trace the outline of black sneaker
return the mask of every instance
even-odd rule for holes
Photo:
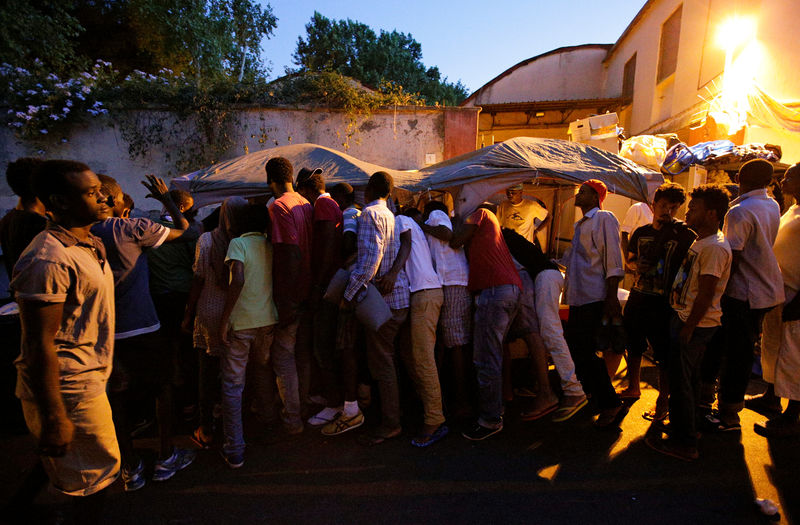
[[[221,450],[221,455],[224,460],[228,466],[232,469],[236,469],[242,467],[245,461],[242,453],[235,454],[233,453],[227,453]]]
[[[502,425],[497,428],[488,428],[476,423],[472,428],[461,433],[467,439],[474,441],[480,441],[500,432],[503,428]]]

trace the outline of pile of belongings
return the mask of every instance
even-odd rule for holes
[[[696,164],[709,167],[725,164],[743,163],[749,160],[758,158],[773,162],[778,162],[782,154],[780,146],[768,144],[750,144],[739,146],[728,140],[718,140],[700,143],[693,146],[688,146],[682,142],[674,145],[667,152],[661,167],[662,173],[669,175],[676,175],[685,171],[692,165]]]

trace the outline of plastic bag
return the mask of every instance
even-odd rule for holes
[[[655,170],[659,169],[664,161],[667,150],[667,142],[665,139],[651,135],[639,135],[626,140],[623,143],[619,154],[623,157]]]
[[[681,142],[675,145],[667,151],[665,158],[661,166],[661,172],[668,175],[676,175],[681,173],[686,170],[695,162],[695,158],[692,152],[687,145]]]

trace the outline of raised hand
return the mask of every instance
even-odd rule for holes
[[[146,197],[155,199],[163,203],[169,198],[169,190],[163,179],[151,174],[145,175],[146,181],[141,181],[142,185],[150,192]]]

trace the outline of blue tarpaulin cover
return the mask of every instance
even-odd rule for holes
[[[493,194],[511,185],[537,178],[553,179],[558,183],[580,184],[592,178],[602,180],[608,187],[610,192],[639,201],[648,201],[649,188],[664,182],[660,174],[623,157],[586,144],[555,139],[524,137],[518,137],[480,149],[420,170],[421,181],[406,188],[413,191],[432,190],[446,190],[453,194],[457,211],[466,214]]]
[[[604,181],[611,192],[640,201],[648,201],[649,187],[664,182],[661,175],[618,155],[585,144],[555,139],[518,137],[415,171],[395,170],[363,161],[332,149],[312,144],[300,144],[273,148],[232,159],[172,180],[172,186],[192,193],[198,206],[216,203],[231,195],[252,196],[269,194],[264,167],[269,158],[280,156],[288,158],[296,169],[321,167],[328,185],[346,181],[355,187],[364,187],[371,173],[385,171],[391,174],[400,193],[399,198],[427,190],[444,190],[453,194],[457,213],[468,213],[493,194],[513,184],[540,178],[548,179],[561,184],[579,184],[592,178]]]

